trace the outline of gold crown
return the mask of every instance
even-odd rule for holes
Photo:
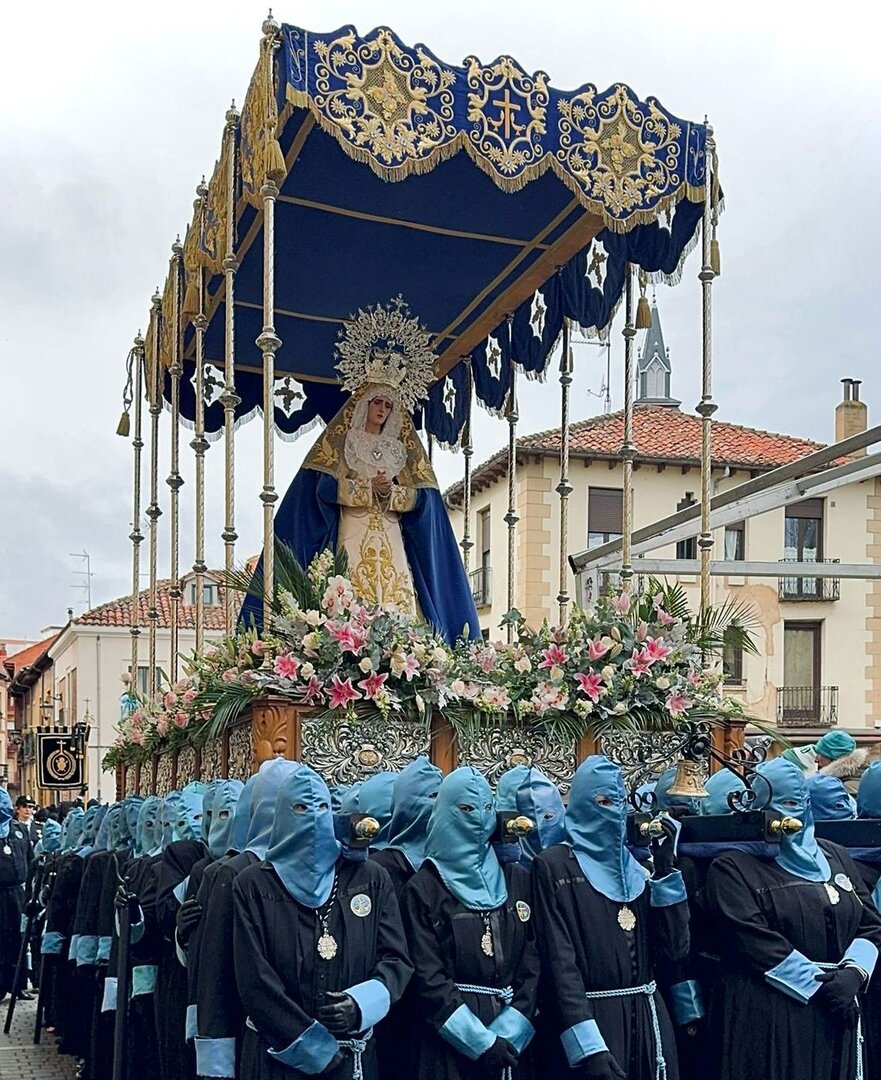
[[[358,311],[340,331],[336,353],[342,386],[352,394],[367,384],[383,384],[395,390],[404,409],[409,412],[427,396],[428,390],[435,378],[435,355],[431,345],[431,335],[410,312],[402,297],[398,297],[387,305],[374,305]]]

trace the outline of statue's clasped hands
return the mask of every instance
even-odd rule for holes
[[[372,487],[375,494],[383,498],[388,498],[391,493],[391,483],[384,471],[380,471],[372,480]]]

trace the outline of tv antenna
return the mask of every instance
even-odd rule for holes
[[[90,555],[85,548],[81,552],[73,553],[69,553],[70,557],[77,558],[84,561],[85,569],[72,571],[75,574],[85,579],[80,583],[70,586],[71,588],[82,589],[85,591],[87,600],[87,610],[91,610],[92,604],[91,579],[96,576],[91,570],[91,562]]]
[[[603,411],[606,416],[612,412],[611,391],[611,335],[608,327],[605,337],[591,338],[581,335],[577,336],[573,334],[573,344],[586,345],[604,349],[606,354],[606,371],[598,392],[587,388],[587,394],[603,400]]]

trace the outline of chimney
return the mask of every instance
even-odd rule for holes
[[[852,436],[865,431],[867,427],[867,407],[860,399],[860,390],[861,380],[846,378],[841,380],[843,387],[843,399],[835,408],[835,441],[839,442]],[[854,452],[853,456],[865,456],[866,448]]]

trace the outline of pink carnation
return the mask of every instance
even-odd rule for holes
[[[163,702],[165,708],[170,710],[176,706],[177,702],[177,695],[173,691],[169,691],[164,695]]]
[[[183,728],[187,727],[189,720],[188,714],[182,711],[179,711],[174,714],[173,721],[178,728]]]
[[[168,723],[167,719],[163,717],[158,720],[156,726],[157,734],[161,737],[165,737],[168,731]]]
[[[197,693],[194,689],[190,688],[183,693],[183,701],[188,704],[195,700]]]

